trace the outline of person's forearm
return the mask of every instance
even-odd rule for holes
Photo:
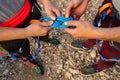
[[[19,39],[23,39],[29,37],[30,35],[26,29],[24,28],[10,28],[4,27],[0,27],[0,41],[6,40]]]
[[[97,28],[96,31],[97,35],[95,36],[99,39],[106,40],[111,40],[115,41],[120,42],[120,27],[115,27],[113,28]]]

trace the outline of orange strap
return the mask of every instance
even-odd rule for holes
[[[29,24],[36,23],[36,22],[40,22],[40,20],[30,20]]]
[[[112,3],[107,3],[103,5],[99,8],[98,13],[100,16],[100,12],[101,13],[106,10],[107,11],[107,15],[111,13],[112,12],[111,8],[113,7]]]

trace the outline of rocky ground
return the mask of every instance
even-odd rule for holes
[[[21,62],[12,60],[13,59],[9,59],[5,61],[0,61],[0,80],[120,80],[120,66],[118,62],[113,68],[112,68],[102,71],[102,72],[86,76],[87,75],[83,75],[80,73],[80,69],[84,66],[88,66],[86,65],[92,64],[96,62],[98,58],[95,56],[97,56],[95,53],[95,47],[90,53],[82,52],[84,51],[74,49],[69,46],[70,43],[76,39],[72,38],[69,34],[66,34],[63,30],[57,29],[55,29],[50,32],[50,37],[55,37],[60,40],[61,44],[56,46],[48,43],[42,42],[41,43],[41,51],[40,55],[37,59],[37,60],[42,59],[43,65],[44,63],[45,74],[42,76],[40,76],[34,73],[34,72],[32,69]],[[91,0],[88,6],[88,8],[86,12],[81,18],[83,20],[87,20],[91,22],[92,24],[92,21],[97,11],[97,9],[101,2],[101,0]],[[64,15],[64,12],[69,0],[52,0],[59,8],[62,12]]]

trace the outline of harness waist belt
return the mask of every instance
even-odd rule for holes
[[[11,27],[11,28],[15,27],[23,21],[29,13],[30,11],[30,5],[29,0],[25,0],[25,3],[24,3],[22,8],[14,15],[10,18],[1,23],[0,22],[0,26],[7,27]]]

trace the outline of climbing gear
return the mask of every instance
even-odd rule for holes
[[[50,25],[51,28],[58,28],[62,29],[63,28],[67,28],[67,26],[63,23],[74,19],[72,18],[74,17],[69,16],[71,17],[66,18],[63,16],[57,16],[55,20],[52,20],[52,18],[46,16],[42,16],[40,19],[40,20],[33,19],[28,23],[30,24],[42,21],[46,20],[49,21],[53,21],[53,24]],[[54,38],[49,40],[50,43],[58,45],[60,42],[56,39]],[[72,28],[75,28],[75,26],[72,26]]]
[[[53,21],[53,24],[50,25],[51,28],[67,28],[67,26],[63,23],[71,20],[73,20],[73,17],[69,16],[71,17],[66,18],[63,16],[57,16],[55,20],[53,20],[49,17],[44,17],[46,16],[40,18],[41,21],[45,20],[52,21]]]
[[[23,6],[15,15],[8,19],[3,22],[0,23],[0,26],[9,27],[14,28],[15,27],[23,21],[29,13],[30,11],[30,4],[29,0],[25,0],[25,2]]]
[[[40,19],[41,21],[46,20],[51,21],[51,20],[53,21],[53,23],[50,27],[53,28],[67,28],[67,26],[63,23],[74,19],[73,18],[72,16],[71,16],[67,18],[66,18],[63,16],[57,16],[55,20],[53,20],[51,18],[49,17],[41,17]],[[74,27],[73,26],[73,28],[74,28]]]
[[[6,60],[7,59],[6,54],[9,54],[8,53],[4,48],[0,47],[0,60]],[[3,54],[4,52],[5,54]]]
[[[120,42],[109,41],[110,46],[111,46],[120,51]]]
[[[39,7],[39,10],[41,8],[37,5],[39,4],[35,1],[37,0],[25,0],[25,2],[23,6],[18,13],[14,16],[5,21],[5,22],[1,23],[0,24],[1,25],[7,27],[12,27],[12,28],[16,27],[17,24],[17,27],[21,27],[20,28],[24,26],[22,25],[25,25],[27,26],[28,24],[26,25],[26,21],[27,21],[27,24],[29,20],[26,20],[27,19],[31,19],[32,18],[34,17],[28,16],[31,17],[31,18],[30,18],[26,17],[30,14],[31,15],[32,11],[34,11],[33,7],[35,6],[35,7]],[[14,55],[13,52],[10,52],[6,55],[16,60],[20,59],[26,61],[31,61],[31,60],[36,58],[38,55],[40,51],[40,42],[39,37],[36,37],[35,40],[35,44],[37,44],[37,49],[35,51],[34,55],[32,55],[32,57],[26,59],[21,56],[19,56],[19,53],[23,53],[21,51],[22,47],[20,47],[18,52],[15,53],[18,54],[18,56]],[[5,24],[6,22],[6,21],[10,24],[8,25],[9,24]],[[25,20],[23,23],[24,18],[27,18]],[[20,24],[17,22],[16,21],[20,21]],[[24,42],[23,40],[23,42],[22,45]],[[30,11],[31,9],[31,13]],[[23,14],[24,12],[24,16]],[[39,15],[40,17],[40,14]],[[19,20],[18,19],[19,17]]]
[[[102,20],[103,22],[104,20],[108,15],[110,19],[109,24],[109,26],[107,27],[111,28],[113,24],[115,16],[117,12],[114,8],[112,2],[111,2],[104,4],[99,8],[98,13],[95,18],[94,20],[94,24],[93,22],[94,26],[99,27],[101,27]],[[101,40],[96,39],[96,43],[98,48],[97,52],[99,53],[101,60],[110,61],[116,61],[120,60],[120,59],[116,58],[114,58],[108,59],[101,55],[100,52],[100,47],[101,49],[100,44],[100,42]],[[120,43],[118,43],[113,41],[109,41],[110,46],[111,46],[120,51]],[[115,43],[118,45],[113,44]]]
[[[14,27],[21,28],[25,27],[29,25],[29,21],[32,19],[37,19],[41,16],[40,12],[40,8],[37,3],[36,0],[25,0],[25,2],[23,6],[17,13],[17,14],[14,15],[16,16],[13,16],[7,20],[5,20],[5,22],[0,23],[1,26],[5,27],[9,27],[14,28]],[[2,47],[2,51],[0,51],[0,56],[3,57],[9,57],[15,60],[17,60],[21,61],[30,66],[33,67],[37,65],[39,67],[40,67],[39,70],[42,69],[41,66],[39,66],[37,63],[35,64],[30,61],[33,61],[34,58],[35,60],[40,52],[40,42],[39,37],[35,37],[35,43],[33,44],[36,44],[37,48],[32,56],[32,54],[29,55],[29,54],[30,53],[23,55],[27,57],[23,57],[22,54],[24,54],[24,51],[26,54],[27,50],[24,50],[23,52],[24,47],[27,47],[25,46],[21,46],[20,44],[20,49],[16,43],[16,45],[19,49],[19,51],[16,47],[15,50],[15,52],[10,52],[14,50],[14,48],[13,46],[13,50],[8,50],[12,48],[7,49],[6,47],[6,43],[4,47],[6,48],[4,50],[3,46],[0,46],[1,49]],[[15,41],[9,40],[11,41],[1,41],[0,43],[3,43],[4,46],[4,42],[10,43],[16,41],[20,42],[18,41],[20,40],[13,40]],[[24,44],[25,42],[24,40],[19,43],[22,44],[20,43]],[[41,74],[42,74],[42,70],[41,73],[39,72]]]
[[[89,65],[87,66],[86,66],[82,68],[80,69],[82,70],[80,70],[82,74],[87,75],[93,74],[101,71],[95,70],[96,69],[92,66],[94,65]]]
[[[58,28],[63,29],[61,28],[66,28],[69,27],[64,24],[64,23],[68,21],[73,20],[73,17],[71,16],[67,18],[66,18],[63,16],[57,16],[55,20],[52,20],[52,18],[46,16],[42,16],[40,19],[40,21],[44,21],[45,20],[49,21],[53,21],[53,24],[50,25],[51,28]],[[37,22],[39,22],[39,20],[31,20],[30,23]],[[70,28],[75,28],[75,26],[71,26]]]
[[[120,58],[106,58],[102,55],[100,53],[100,49],[101,49],[99,41],[100,42],[100,40],[98,41],[99,40],[96,40],[97,46],[98,44],[97,48],[97,52],[100,57],[101,60],[107,61],[111,61],[116,62],[120,60]]]
[[[40,22],[40,20],[30,20],[29,24]]]
[[[120,60],[120,58],[106,58],[102,55],[100,54],[100,50],[98,50],[99,55],[101,60],[108,61],[116,62]]]
[[[35,42],[35,43],[37,46],[37,47],[35,51],[34,55],[31,56],[33,57],[28,58],[28,61],[31,61],[32,59],[36,59],[40,52],[40,41],[39,37],[36,37]]]
[[[40,52],[40,43],[39,38],[38,36],[35,40],[35,44],[37,44],[37,48],[34,54],[33,56],[32,54],[32,56],[28,58],[20,56],[19,57],[19,52],[17,57],[14,53],[11,52],[11,53],[6,50],[2,47],[0,45],[0,57],[9,57],[15,60],[18,60],[23,62],[28,65],[32,67],[37,74],[43,75],[43,69],[42,65],[36,62],[35,61],[35,60]],[[22,52],[22,48],[20,48],[20,52]],[[23,54],[24,54],[24,53],[23,52]]]
[[[99,27],[101,26],[101,21],[105,19],[106,17],[106,16],[110,15],[113,9],[113,7],[112,3],[108,2],[110,3],[107,3],[103,5],[98,9],[98,13],[95,18],[94,20],[94,24],[93,22],[94,26]],[[99,19],[98,21],[96,20]]]
[[[27,59],[21,56],[17,56],[12,53],[13,52],[8,52],[8,51],[1,47],[0,48],[1,51],[0,52],[2,54],[4,54],[0,56],[8,56],[13,59],[15,60],[19,60],[19,59],[23,61],[30,61],[37,58],[37,57],[40,52],[40,41],[38,36],[35,40],[35,44],[37,44],[37,47],[34,53],[34,55],[32,55],[32,57],[27,58]],[[21,46],[20,48],[20,53],[21,51]],[[19,53],[18,52],[18,54],[19,54]],[[23,52],[23,54],[24,54],[24,53]]]
[[[102,55],[100,53],[101,48],[100,43],[101,40],[96,39],[97,49],[98,56],[100,56],[100,59],[106,61],[114,61],[112,62],[119,61],[120,59],[120,58],[106,58]]]
[[[21,9],[16,13],[14,13],[16,14],[12,16],[6,20],[5,20],[2,22],[0,22],[0,26],[13,28],[18,27],[20,28],[25,27],[29,25],[28,22],[32,19],[37,19],[41,16],[40,9],[41,9],[39,5],[36,0],[25,0],[24,4],[23,5],[22,7],[21,5]]]

